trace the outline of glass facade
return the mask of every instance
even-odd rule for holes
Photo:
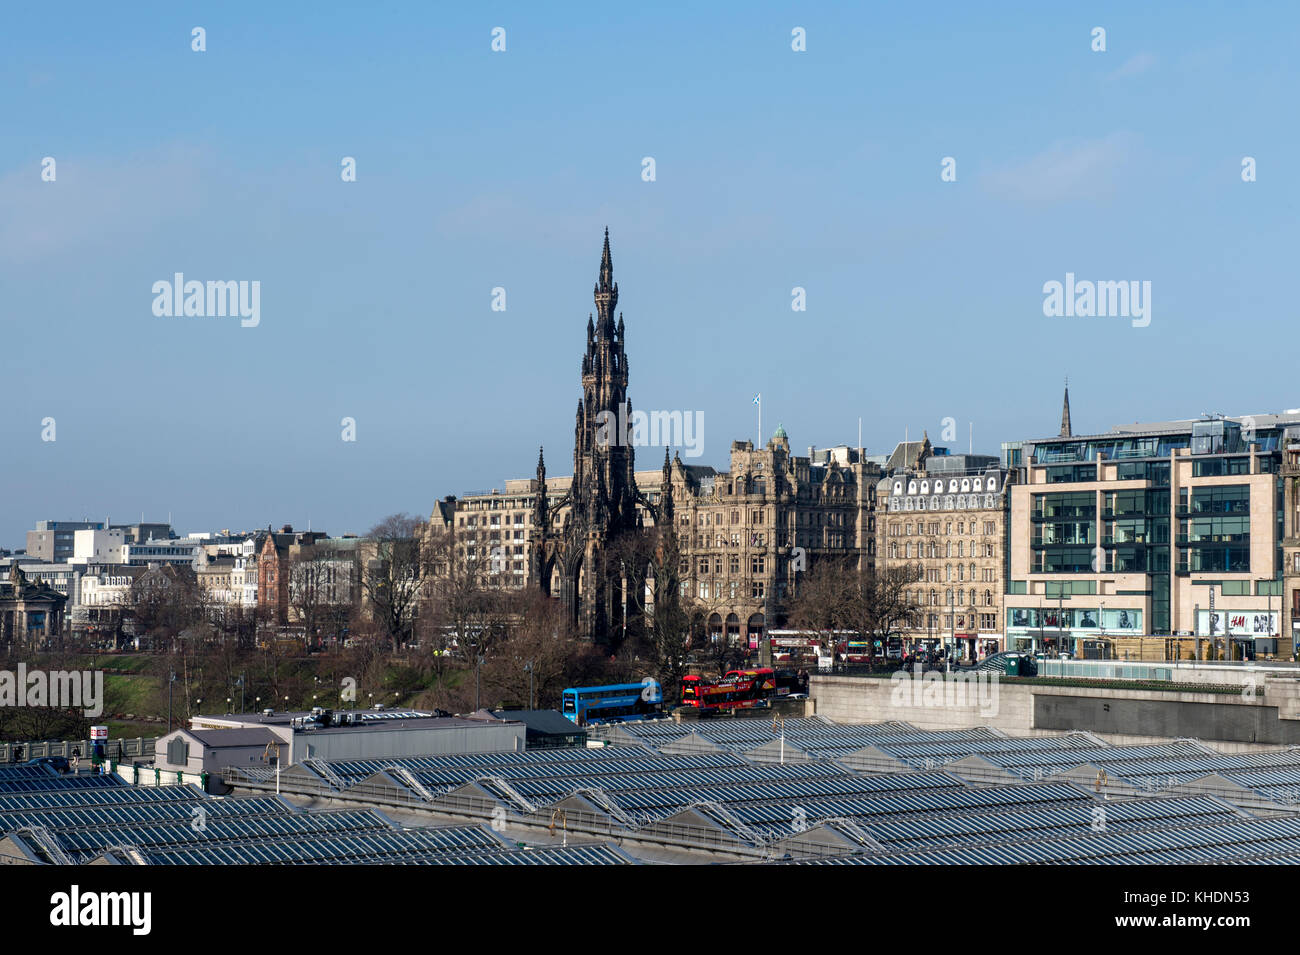
[[[1096,502],[1094,493],[1086,491],[1036,494],[1033,499],[1033,551],[1034,573],[1093,573],[1093,548],[1096,544]]]
[[[1250,571],[1250,510],[1249,487],[1245,485],[1193,487],[1188,517],[1179,521],[1179,570],[1189,572],[1216,572],[1242,573]]]
[[[1135,575],[1113,583],[1114,595],[1145,604],[1142,610],[1107,610],[1099,622],[1107,631],[1123,632],[1134,628],[1153,635],[1172,633],[1175,590],[1183,611],[1176,625],[1184,632],[1195,626],[1185,618],[1199,593],[1187,588],[1209,584],[1222,587],[1223,596],[1264,598],[1255,609],[1240,611],[1264,617],[1266,597],[1278,594],[1289,606],[1291,591],[1274,579],[1283,562],[1283,543],[1292,518],[1300,528],[1300,504],[1291,516],[1283,513],[1285,496],[1279,473],[1284,430],[1298,425],[1268,420],[1265,427],[1246,426],[1247,420],[1211,418],[1186,424],[1162,423],[1147,431],[1116,429],[1114,434],[1048,439],[1023,446],[1032,491],[1028,494],[1029,537],[1028,565],[1017,564],[1018,573],[1060,575],[1027,586],[1028,593],[1008,586],[1007,626],[1031,629],[1043,627],[1049,610],[1015,606],[1021,593],[1035,603],[1034,590],[1049,602],[1064,595],[1064,610],[1052,611],[1060,626],[1084,626],[1069,604],[1101,601],[1061,587],[1070,576],[1095,578],[1102,573]],[[1253,529],[1256,548],[1264,537],[1274,537],[1277,552],[1252,566],[1251,489],[1253,485],[1258,526]],[[1268,520],[1260,496],[1270,493],[1260,474],[1277,487]],[[1096,490],[1052,492],[1066,482],[1079,482]],[[1285,553],[1294,576],[1300,576],[1300,555]],[[1235,581],[1212,579],[1248,575],[1256,579]],[[1300,588],[1296,588],[1295,606],[1300,608]]]
[[[1193,477],[1203,477],[1233,475],[1245,475],[1250,473],[1250,460],[1248,456],[1238,456],[1225,458],[1212,458],[1193,461]]]
[[[1118,480],[1145,480],[1157,486],[1170,486],[1170,464],[1166,461],[1161,462],[1145,461],[1124,461],[1117,464],[1116,471]]]
[[[1014,608],[1008,608],[1008,629],[1024,631],[1063,629],[1103,630],[1120,634],[1127,632],[1143,632],[1143,611],[1138,609],[1107,609],[1103,611],[1096,607],[1073,607],[1043,606]]]
[[[1095,463],[1086,465],[1075,465],[1052,467],[1046,469],[1046,479],[1048,483],[1067,483],[1074,482],[1095,481],[1097,476]]]
[[[1170,494],[1168,490],[1149,489],[1107,492],[1104,497],[1102,543],[1104,549],[1105,571],[1131,573],[1169,573],[1170,517]]]

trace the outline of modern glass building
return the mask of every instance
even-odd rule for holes
[[[1127,647],[1124,638],[1142,637],[1144,656],[1188,657],[1199,650],[1203,659],[1212,646],[1217,656],[1291,655],[1290,631],[1282,632],[1282,437],[1287,427],[1300,423],[1298,413],[1124,425],[1102,435],[1069,435],[1068,418],[1059,437],[1012,444],[1021,480],[1013,485],[1008,548],[1010,567],[1004,603],[1008,648],[1060,649],[1079,654],[1081,639],[1107,638]]]

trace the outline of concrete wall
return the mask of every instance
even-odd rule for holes
[[[1066,661],[1053,661],[1040,666],[1040,675],[1073,677],[1087,679],[1137,679],[1136,674],[1148,668],[1153,674],[1150,679],[1166,679],[1175,683],[1205,684],[1235,686],[1253,686],[1261,690],[1267,679],[1300,679],[1300,666],[1260,665],[1246,663],[1230,664],[1211,662],[1200,663],[1184,662]]]
[[[1109,738],[1143,739],[1187,737],[1238,744],[1300,745],[1300,683],[1290,679],[1268,680],[1254,690],[1232,695],[1128,689],[1103,689],[1000,683],[986,689],[994,692],[981,703],[974,696],[949,702],[935,691],[928,697],[909,683],[900,687],[889,679],[827,676],[813,676],[810,689],[819,715],[838,722],[867,723],[900,720],[923,729],[956,729],[985,725],[1013,735],[1086,730]]]
[[[395,728],[391,730],[372,728],[354,731],[343,729],[337,732],[325,731],[306,731],[294,734],[291,762],[296,763],[307,758],[332,759],[376,759],[445,754],[513,752],[526,750],[526,727],[521,723],[485,723],[481,726],[465,726],[431,729]]]

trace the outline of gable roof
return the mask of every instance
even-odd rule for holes
[[[272,742],[284,742],[267,728],[195,730],[181,728],[180,732],[196,740],[206,748],[213,749],[256,746],[264,746]]]
[[[582,729],[555,710],[491,710],[491,715],[498,719],[525,723],[527,734],[535,734],[568,736],[585,733]]]

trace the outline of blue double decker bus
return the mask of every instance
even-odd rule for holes
[[[639,683],[564,689],[562,696],[562,711],[565,717],[579,726],[635,721],[658,718],[663,714],[663,696],[660,683],[648,677]]]

